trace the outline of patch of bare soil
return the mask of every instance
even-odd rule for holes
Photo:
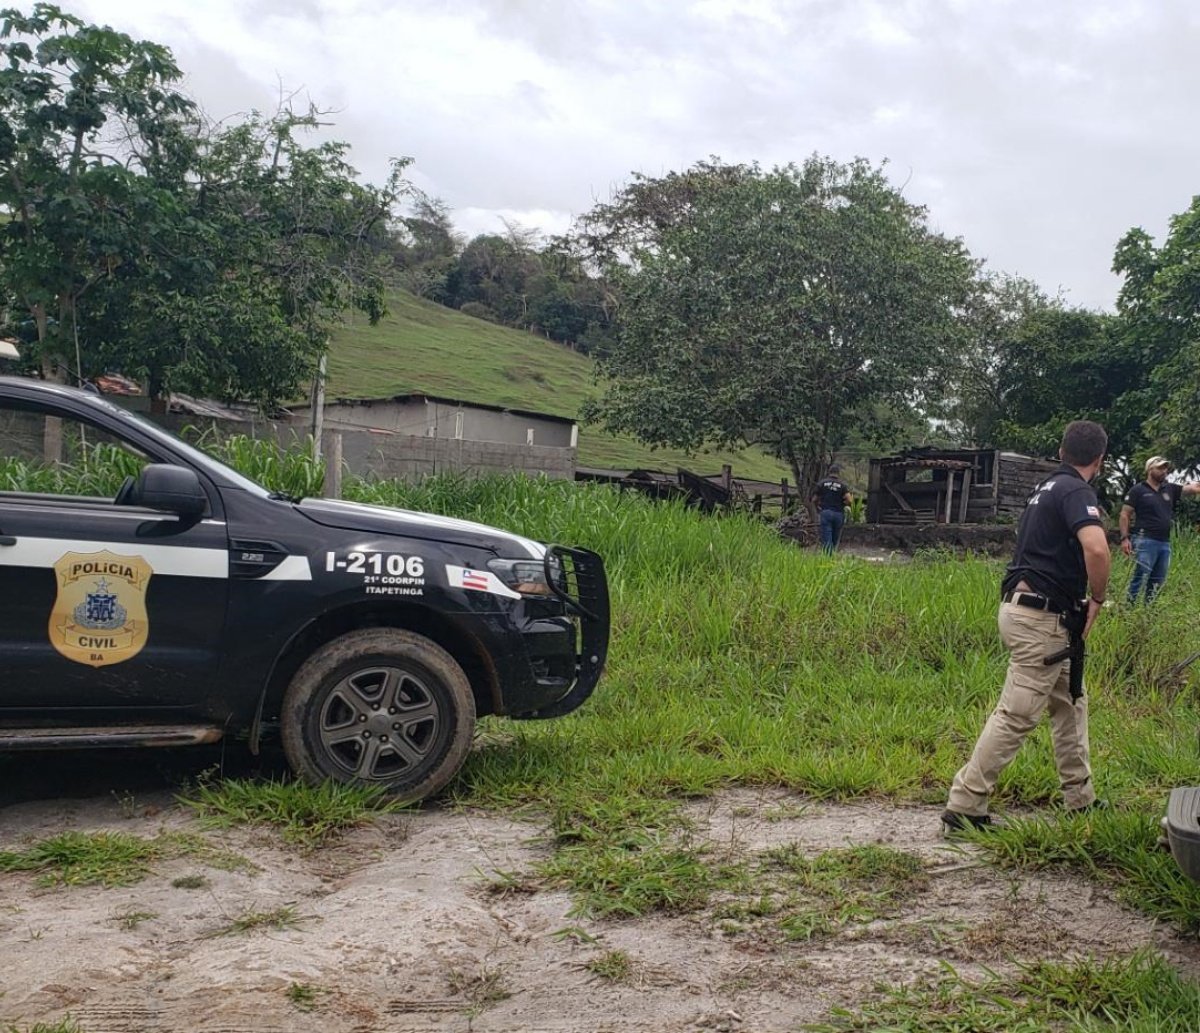
[[[756,1031],[784,1031],[827,1016],[831,1006],[861,1001],[877,981],[904,982],[947,960],[967,971],[1045,956],[1126,953],[1148,943],[1165,952],[1187,973],[1200,976],[1200,948],[1117,904],[1108,892],[1082,881],[1049,875],[1011,876],[981,864],[973,854],[939,839],[937,808],[814,803],[794,794],[738,790],[689,806],[697,837],[719,854],[737,856],[791,843],[814,855],[837,846],[880,844],[921,856],[929,876],[888,919],[847,926],[831,936],[800,942],[726,935],[712,913],[618,921],[571,917],[572,898],[559,892],[496,894],[486,887],[504,873],[524,872],[548,854],[537,827],[499,814],[435,809],[391,818],[306,856],[261,829],[203,834],[257,867],[223,871],[187,854],[159,863],[145,880],[126,888],[43,887],[29,874],[0,875],[0,1021],[29,1025],[71,1014],[86,1033],[255,1033],[405,1031]],[[109,829],[150,837],[165,829],[197,832],[196,822],[160,791],[134,798],[18,802],[0,810],[0,848],[66,831]],[[287,913],[284,928],[230,929],[239,917]],[[630,964],[617,981],[587,967],[622,951]]]
[[[995,556],[1009,555],[1015,544],[1015,524],[932,524],[910,525],[868,524],[848,524],[844,527],[841,541],[843,546],[863,546],[910,553],[930,549]]]

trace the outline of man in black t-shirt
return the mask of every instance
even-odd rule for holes
[[[1119,517],[1122,551],[1126,556],[1135,555],[1136,567],[1128,589],[1128,602],[1136,603],[1143,584],[1146,583],[1145,602],[1150,602],[1165,583],[1171,556],[1170,536],[1175,506],[1182,495],[1200,493],[1200,481],[1180,485],[1166,480],[1171,468],[1171,462],[1163,456],[1153,456],[1145,463],[1145,480],[1132,486],[1125,500]]]
[[[977,742],[970,760],[956,773],[942,821],[948,831],[989,825],[988,802],[999,776],[1047,709],[1050,716],[1055,760],[1067,810],[1089,809],[1097,802],[1091,776],[1086,697],[1074,702],[1069,691],[1069,659],[1046,666],[1043,659],[1064,649],[1070,642],[1063,615],[1078,613],[1085,638],[1104,601],[1110,569],[1109,549],[1096,495],[1089,483],[1102,465],[1108,437],[1102,427],[1090,421],[1074,421],[1065,428],[1060,449],[1062,466],[1036,489],[1020,519],[1016,549],[1002,581],[1002,601],[998,622],[1002,641],[1011,654],[1003,691]]]
[[[829,554],[837,547],[845,520],[845,508],[850,505],[851,497],[849,486],[839,478],[840,467],[837,463],[830,465],[828,476],[817,485],[811,500],[818,510],[819,534],[820,547]]]

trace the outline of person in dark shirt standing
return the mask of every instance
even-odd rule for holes
[[[1152,456],[1145,465],[1145,479],[1131,488],[1124,502],[1119,519],[1122,552],[1135,557],[1136,567],[1128,589],[1128,602],[1134,605],[1145,583],[1145,601],[1150,603],[1165,582],[1171,558],[1170,536],[1175,506],[1182,495],[1200,493],[1200,481],[1181,485],[1166,481],[1171,468],[1171,462],[1163,456]]]
[[[823,551],[830,554],[837,548],[845,520],[845,508],[849,506],[852,498],[849,487],[839,476],[841,467],[837,463],[830,465],[828,475],[817,486],[811,500],[818,509],[819,541]]]
[[[998,620],[1001,639],[1011,655],[1002,693],[980,736],[970,759],[955,775],[942,821],[948,832],[989,825],[988,802],[998,778],[1048,708],[1055,758],[1066,809],[1078,811],[1096,804],[1090,762],[1086,697],[1072,701],[1069,686],[1069,659],[1046,666],[1043,659],[1064,649],[1070,641],[1063,615],[1079,616],[1085,638],[1104,603],[1110,569],[1110,553],[1095,491],[1090,484],[1102,465],[1108,437],[1102,426],[1090,421],[1074,421],[1066,426],[1060,448],[1061,466],[1036,489],[1020,519],[1015,553],[1001,583],[1002,599]]]

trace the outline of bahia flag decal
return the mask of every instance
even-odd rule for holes
[[[449,586],[517,599],[522,597],[506,585],[492,572],[452,565],[446,565],[447,578]]]

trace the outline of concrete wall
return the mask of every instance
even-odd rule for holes
[[[324,426],[345,429],[369,428],[405,435],[477,442],[503,443],[525,446],[531,435],[534,446],[571,447],[573,427],[571,423],[465,405],[460,406],[431,400],[415,399],[402,401],[389,400],[353,402],[327,402],[324,413]],[[305,425],[311,423],[311,414],[305,409],[297,411],[296,421]]]
[[[0,457],[19,459],[26,462],[40,462],[44,455],[44,432],[45,418],[40,414],[15,410],[2,410],[0,414]]]
[[[422,436],[427,435],[430,422],[425,403],[369,402],[358,403],[327,402],[324,411],[324,426],[351,429],[372,428],[405,435]],[[311,425],[311,411],[306,409],[297,413],[297,419],[305,425]]]
[[[450,439],[326,427],[325,454],[336,453],[335,435],[340,437],[343,468],[353,475],[413,479],[438,473],[454,472],[477,476],[515,472],[573,480],[576,466],[575,448]],[[238,422],[169,414],[156,414],[148,417],[176,435],[186,430],[193,441],[195,431],[209,431],[224,436],[236,434],[273,438],[285,447],[307,447],[307,428],[266,421]],[[24,412],[0,412],[0,454],[35,462],[43,458],[43,415]],[[103,436],[89,431],[88,441],[100,440]]]
[[[371,474],[383,478],[413,479],[437,473],[454,472],[477,476],[514,472],[545,475],[556,478],[573,479],[575,470],[575,453],[574,449],[396,435],[381,435],[358,431],[327,431],[326,435],[341,433],[343,461],[348,471],[360,475]]]
[[[515,472],[573,480],[576,466],[576,452],[574,448],[450,439],[332,427],[326,422],[324,441],[326,454],[334,449],[332,435],[340,435],[344,468],[353,475],[413,479],[437,473],[454,472],[477,476]],[[172,415],[154,415],[150,419],[176,434],[188,427],[200,429],[215,428],[221,435],[246,434],[257,437],[272,437],[285,447],[302,447],[307,443],[308,427],[291,424],[264,422],[241,423]]]

